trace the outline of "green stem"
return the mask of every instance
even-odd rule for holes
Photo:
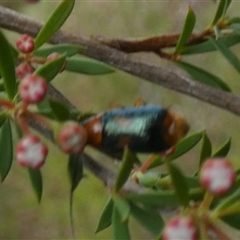
[[[214,196],[210,193],[211,192],[206,191],[204,198],[199,208],[201,212],[202,210],[203,212],[209,209],[212,202]]]

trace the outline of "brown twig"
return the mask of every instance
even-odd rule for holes
[[[217,89],[201,83],[197,82],[190,78],[178,73],[160,66],[153,65],[146,62],[141,62],[136,58],[120,51],[109,47],[98,42],[90,38],[82,36],[74,36],[61,31],[59,31],[48,41],[54,44],[63,43],[67,43],[80,44],[86,46],[86,49],[81,53],[87,56],[106,63],[126,72],[162,86],[188,95],[229,111],[240,116],[240,97],[234,94]],[[0,6],[0,26],[7,29],[21,33],[27,33],[35,37],[42,25],[42,23],[34,19],[21,14],[9,9]]]
[[[130,53],[137,52],[145,51],[148,52],[153,52],[157,53],[164,48],[175,47],[177,44],[180,34],[172,34],[168,35],[154,36],[153,37],[138,39],[132,39],[108,38],[104,36],[99,36],[92,38],[103,44],[119,50],[122,51]],[[211,29],[207,29],[200,33],[193,33],[190,37],[188,41],[187,40],[186,45],[194,45],[205,41],[208,39],[205,37],[209,37],[213,35],[213,31]]]

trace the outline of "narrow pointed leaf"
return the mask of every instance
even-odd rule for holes
[[[220,19],[224,17],[227,10],[231,2],[231,0],[220,0],[219,3],[218,7],[213,20],[211,24],[211,26],[214,26]]]
[[[68,120],[70,116],[70,113],[68,108],[64,104],[59,101],[55,99],[49,99],[49,104],[53,113],[57,120],[62,121]]]
[[[0,84],[0,92],[4,92],[5,90],[4,83],[2,81]],[[0,77],[1,77],[1,76],[0,75]]]
[[[169,172],[171,176],[172,183],[174,187],[177,197],[178,197],[181,204],[186,207],[189,205],[190,198],[189,193],[189,188],[186,180],[182,172],[175,166],[172,163],[168,162],[167,164]]]
[[[228,153],[231,147],[231,138],[230,138],[226,141],[227,142],[223,144],[212,156],[213,157],[225,157]]]
[[[54,11],[48,20],[41,29],[36,38],[35,39],[35,49],[39,48],[42,45],[49,40],[49,39],[56,31],[60,29],[60,28],[64,23],[70,14],[73,8],[75,1],[73,0],[62,0],[60,4],[58,6]]]
[[[52,111],[51,113],[51,108],[49,103],[49,99],[48,96],[44,96],[46,97],[39,103],[37,105],[38,110],[50,111],[50,115],[53,116]]]
[[[74,57],[70,58],[67,58],[66,70],[69,71],[84,74],[94,75],[98,75],[110,73],[114,72],[114,69],[107,65],[98,61],[85,58],[81,57]]]
[[[230,24],[239,24],[240,22],[240,17],[234,17],[228,20],[229,25]]]
[[[10,42],[9,44],[13,58],[13,59],[17,59],[19,57],[19,53],[17,49],[16,50],[16,46],[15,48]]]
[[[220,88],[223,90],[227,91],[231,91],[231,90],[227,84],[222,80],[218,77],[209,72],[195,66],[188,63],[181,61],[177,61],[179,62],[175,62],[177,66],[181,67],[184,70],[195,80],[199,81],[214,87]]]
[[[120,170],[119,170],[115,185],[115,191],[117,191],[122,187],[129,177],[130,174],[133,168],[134,164],[136,161],[136,155],[133,153],[127,148],[125,148],[123,159],[122,163],[121,164]]]
[[[226,46],[222,43],[218,41],[211,38],[210,39],[210,40],[212,43],[222,54],[235,69],[240,73],[240,61],[236,55]]]
[[[185,44],[191,35],[195,25],[196,19],[195,15],[191,7],[189,7],[187,15],[185,21],[183,29],[176,46],[175,53],[179,51]]]
[[[240,198],[240,188],[238,188],[234,193],[227,197],[222,200],[217,206],[214,211],[215,213],[215,211],[219,213],[223,210],[224,210],[232,206],[233,204],[238,202]]]
[[[64,64],[66,56],[64,55],[61,56],[51,61],[47,62],[39,67],[35,72],[35,74],[37,74],[43,77],[48,82],[50,82],[60,71]]]
[[[164,226],[164,222],[160,215],[156,211],[148,209],[141,208],[138,206],[134,204],[131,204],[131,215],[146,229],[154,236],[152,237],[157,237],[160,233],[162,230]]]
[[[174,190],[160,190],[155,192],[143,193],[139,194],[131,193],[127,195],[127,198],[133,202],[137,202],[141,204],[145,204],[148,206],[178,206],[179,204],[179,200],[176,195]]]
[[[141,204],[143,204],[147,206],[159,206],[168,207],[166,206],[174,207],[179,206],[180,202],[174,190],[160,190],[153,192],[136,194],[134,193],[128,194],[126,197],[133,202],[137,202]],[[196,201],[198,201],[202,198],[204,193],[202,189],[203,188],[193,188],[195,189],[190,189],[189,193],[190,199],[192,199]]]
[[[124,222],[128,221],[128,218],[130,214],[130,206],[127,200],[124,199],[116,195],[113,199],[115,207],[116,207],[121,217],[121,221]]]
[[[83,170],[82,159],[83,155],[79,154],[72,154],[69,156],[68,163],[68,169],[70,181],[71,187],[71,192],[73,192],[77,187],[81,180],[83,176]]]
[[[111,225],[112,223],[113,205],[114,207],[112,198],[110,198],[107,202],[103,209],[103,211],[101,213],[100,219],[99,219],[96,231],[94,232],[97,233],[105,229]]]
[[[6,117],[6,112],[4,111],[0,111],[0,129],[6,120],[7,116]]]
[[[49,47],[41,48],[33,52],[35,53],[32,53],[36,56],[41,57],[46,57],[50,55],[51,53],[56,52],[61,53],[59,54],[64,54],[68,57],[70,57],[76,54],[81,52],[85,47],[80,45],[70,44],[59,44],[57,45],[51,46]]]
[[[114,204],[112,219],[113,235],[113,239],[116,240],[129,240],[131,239],[128,227],[128,223],[126,222],[123,223],[121,217],[121,216],[116,206]]]
[[[202,139],[203,134],[202,130],[201,132],[197,132],[192,134],[193,135],[188,136],[183,139],[177,144],[175,152],[171,155],[167,157],[168,159],[173,160],[179,157],[187,152],[191,149]]]
[[[16,79],[15,72],[14,60],[12,54],[10,46],[7,40],[4,35],[0,32],[0,72],[3,79],[4,87],[8,96],[8,98],[12,100],[15,96],[17,91]]]
[[[187,55],[188,54],[196,54],[210,52],[215,51],[217,50],[215,46],[212,44],[210,40],[206,40],[205,42],[195,45],[189,46],[185,46],[182,48],[180,53],[183,55],[183,54]],[[222,43],[227,47],[230,47],[239,43],[240,41],[240,36],[237,32],[236,34],[227,35],[222,37],[217,40]]]
[[[210,140],[206,133],[204,131],[203,137],[203,141],[200,155],[199,168],[205,160],[210,157],[211,157],[212,151],[212,145]]]
[[[10,124],[10,120],[7,118],[4,122],[0,129],[0,169],[1,181],[4,181],[10,170],[12,164],[13,158],[13,152],[12,133]]]
[[[149,169],[160,166],[161,165],[164,163],[163,158],[163,157],[159,155],[155,155],[155,156],[152,162],[148,168]]]
[[[40,204],[41,200],[43,187],[42,176],[40,170],[36,169],[37,170],[28,168],[28,172],[32,187],[36,195],[38,201]]]

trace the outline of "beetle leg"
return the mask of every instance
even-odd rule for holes
[[[145,101],[140,98],[139,98],[135,101],[134,106],[135,107],[137,107],[147,105],[147,103]]]
[[[111,103],[108,105],[108,109],[119,109],[124,108],[124,106],[120,104]]]
[[[146,172],[155,159],[158,155],[156,154],[151,154],[147,159],[141,166],[139,169],[142,173]],[[166,151],[159,153],[160,156],[165,157],[169,156],[169,155],[173,154],[174,150],[175,152],[175,147],[172,147]]]
[[[147,159],[140,167],[138,170],[143,173],[147,171],[150,166],[153,162],[154,160],[157,156],[156,154],[151,154]]]

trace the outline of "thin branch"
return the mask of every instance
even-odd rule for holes
[[[150,38],[134,39],[109,38],[104,36],[98,36],[94,38],[96,40],[106,45],[122,51],[130,53],[137,52],[145,51],[148,52],[155,52],[158,54],[159,51],[165,48],[175,47],[181,34],[177,33],[177,34],[164,35],[149,37]],[[207,29],[202,32],[192,34],[186,44],[187,46],[194,45],[200,43],[201,43],[207,40],[207,37],[213,36],[214,32],[210,29]]]
[[[50,40],[51,44],[66,43],[80,44],[86,46],[86,48],[82,54],[95,59],[106,63],[133,75],[162,86],[188,95],[229,111],[240,116],[240,97],[234,94],[217,89],[201,83],[197,82],[190,78],[171,70],[155,65],[150,64],[147,62],[141,62],[135,57],[104,45],[91,38],[71,35],[61,31],[58,31]],[[35,37],[42,25],[42,23],[34,19],[21,14],[9,9],[0,6],[0,26],[9,30],[21,33],[27,33]]]

